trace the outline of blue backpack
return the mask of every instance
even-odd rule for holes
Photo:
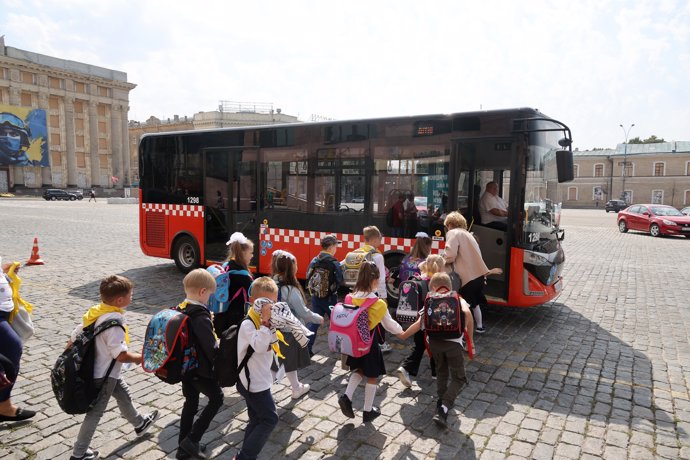
[[[222,313],[226,312],[229,306],[239,295],[243,295],[244,303],[248,303],[248,294],[246,289],[242,287],[235,292],[232,298],[230,298],[230,275],[240,275],[249,277],[251,280],[251,274],[246,269],[238,270],[228,270],[228,265],[226,261],[222,266],[215,264],[208,267],[207,271],[213,275],[216,281],[217,286],[215,292],[209,297],[208,308],[211,313]]]
[[[402,259],[398,274],[398,278],[401,283],[410,279],[420,274],[419,264],[424,260],[422,259],[413,258],[409,255]]]

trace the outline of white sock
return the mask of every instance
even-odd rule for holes
[[[474,317],[477,329],[478,328],[482,328],[483,324],[482,319],[482,313],[479,305],[478,305],[473,308]]]
[[[367,383],[365,386],[364,409],[364,411],[372,411],[377,385],[375,384],[371,384]]]
[[[345,393],[348,398],[352,400],[354,392],[363,379],[363,378],[358,372],[353,372],[350,377]]]
[[[296,391],[302,388],[297,375],[297,371],[292,371],[290,372],[286,372],[286,376],[291,385],[292,389]]]

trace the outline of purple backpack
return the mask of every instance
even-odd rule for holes
[[[423,259],[413,258],[409,255],[404,257],[401,263],[398,275],[398,278],[401,283],[410,279],[420,274],[419,264],[423,261]]]

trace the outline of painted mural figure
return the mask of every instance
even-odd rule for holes
[[[14,108],[24,113],[12,113],[16,110],[10,111],[8,106],[0,106],[0,165],[17,166],[49,166],[47,151],[45,120],[45,110],[33,109]]]

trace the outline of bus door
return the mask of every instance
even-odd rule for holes
[[[470,230],[478,241],[482,256],[488,268],[500,268],[505,272],[501,275],[488,277],[485,293],[491,300],[506,301],[508,297],[509,262],[512,233],[510,223],[511,219],[517,218],[509,203],[510,179],[511,169],[515,163],[512,139],[477,140],[456,142],[453,147],[453,162],[457,179],[456,187],[456,207],[466,219]],[[498,186],[498,194],[506,203],[508,210],[508,217],[504,227],[495,224],[490,226],[483,222],[480,206],[481,199],[489,182],[496,182]]]
[[[227,242],[232,233],[241,232],[249,239],[257,241],[258,231],[256,193],[257,187],[257,149],[227,148],[229,149],[213,149],[204,151],[204,198],[206,226],[205,231],[205,257],[207,261],[224,261],[227,255]]]

